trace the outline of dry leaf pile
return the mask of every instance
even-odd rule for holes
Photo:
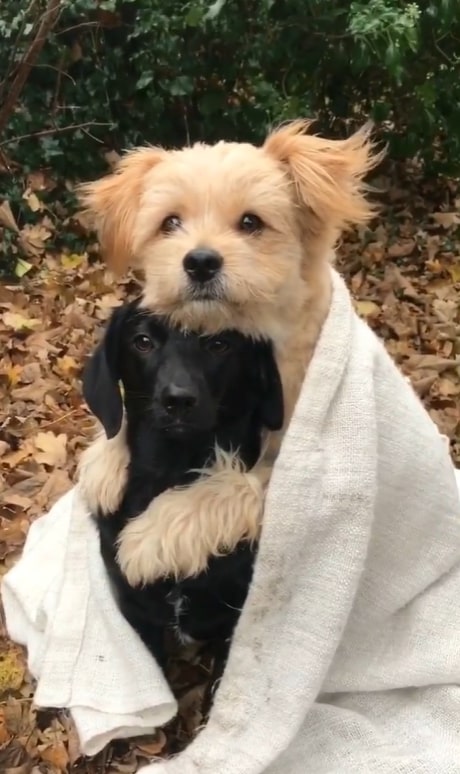
[[[91,350],[112,307],[138,290],[135,277],[116,284],[97,260],[96,249],[87,235],[87,252],[73,253],[47,249],[47,242],[57,229],[77,228],[84,234],[87,225],[63,212],[61,222],[51,219],[39,196],[48,183],[42,172],[28,178],[23,200],[41,217],[36,225],[19,229],[7,200],[0,204],[0,246],[3,230],[16,231],[21,250],[17,257],[16,273],[22,283],[0,286],[1,392],[0,449],[0,577],[17,560],[31,521],[55,502],[73,483],[78,456],[89,440],[93,423],[81,401],[79,377],[86,354]],[[357,310],[384,340],[390,353],[411,380],[435,422],[450,439],[453,458],[460,466],[460,193],[455,182],[427,183],[418,178],[416,168],[406,168],[404,174],[374,181],[377,188],[384,189],[382,215],[368,228],[351,233],[340,246],[338,265],[354,295]],[[176,752],[189,740],[201,722],[200,699],[209,665],[198,653],[181,654],[172,660],[170,679],[180,699],[180,717],[157,736],[115,743],[91,761],[80,758],[74,729],[64,711],[37,710],[32,703],[33,683],[27,672],[23,650],[10,642],[0,627],[0,771],[9,774],[59,774],[70,771],[88,774],[107,772],[131,774],[155,756]]]

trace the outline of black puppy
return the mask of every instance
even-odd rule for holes
[[[102,556],[122,612],[164,669],[166,661],[164,639],[165,629],[173,628],[181,640],[207,641],[215,655],[216,677],[224,668],[230,639],[246,597],[252,575],[255,547],[247,542],[240,542],[232,553],[209,559],[207,570],[193,577],[177,579],[170,576],[134,588],[130,585],[117,562],[117,544],[121,532],[128,522],[141,514],[156,496],[168,488],[191,483],[199,474],[195,471],[213,463],[216,445],[226,451],[238,451],[239,458],[249,470],[260,455],[262,428],[279,429],[283,421],[282,387],[270,343],[252,340],[235,331],[226,331],[218,336],[205,336],[172,328],[165,319],[142,310],[137,301],[117,309],[112,315],[103,340],[86,366],[83,378],[83,392],[89,407],[102,424],[108,438],[114,437],[121,428],[124,406],[130,461],[127,483],[119,509],[113,514],[94,514],[99,530]],[[124,389],[123,399],[119,386],[120,380]]]

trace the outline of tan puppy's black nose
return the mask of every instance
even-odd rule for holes
[[[214,250],[206,248],[197,248],[188,252],[183,259],[183,267],[188,276],[194,281],[198,283],[205,283],[213,279],[220,270],[223,264],[223,260],[220,254]]]

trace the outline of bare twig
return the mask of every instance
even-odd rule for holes
[[[57,21],[60,13],[61,0],[48,0],[47,7],[40,21],[37,32],[28,50],[18,68],[10,89],[4,102],[0,109],[0,137],[3,132],[15,107],[21,92],[28,78],[30,71],[37,59],[50,32],[53,28]]]
[[[55,114],[59,103],[59,96],[61,88],[62,78],[62,69],[64,65],[65,61],[65,55],[61,55],[60,61],[57,70],[57,76],[55,89],[53,98],[52,102],[51,111],[53,115]]]
[[[93,141],[98,143],[103,146],[104,142],[104,141],[93,134],[87,129],[83,128],[82,131],[84,135],[85,135]],[[107,124],[108,127],[111,124]],[[95,124],[90,124],[93,125]]]
[[[11,168],[7,157],[4,152],[0,149],[0,162],[3,166],[4,170],[1,170],[1,168],[0,168],[0,172],[3,171],[8,171],[6,172],[11,173]]]
[[[8,139],[0,142],[0,148],[26,139],[37,138],[59,134],[70,131],[80,129],[84,130],[96,126],[102,126],[109,127],[111,124],[107,122],[95,122],[89,121],[83,123],[70,125],[63,127],[59,127],[51,128],[14,137]]]
[[[186,107],[184,103],[183,105],[183,113],[184,123],[186,134],[186,145],[189,146],[191,145],[190,134],[188,120],[187,108]]]
[[[60,29],[55,35],[59,36],[63,35],[71,31],[75,31],[75,30],[92,28],[101,26],[99,21],[85,21],[87,22],[82,22],[78,24],[73,25],[63,29]]]
[[[32,11],[38,0],[31,0],[28,7],[25,10],[22,21],[15,40],[10,52],[4,78],[0,83],[0,101],[3,101],[3,95],[6,85],[12,77],[16,74],[18,67],[15,63],[16,55],[19,45]]]

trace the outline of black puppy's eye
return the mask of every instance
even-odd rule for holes
[[[181,218],[177,215],[173,214],[168,216],[162,221],[160,229],[164,234],[170,234],[182,227],[181,226],[182,224]]]
[[[222,354],[226,352],[230,349],[230,343],[224,339],[209,339],[205,341],[205,346],[208,351],[214,354]]]
[[[254,234],[259,233],[263,230],[264,224],[260,217],[252,213],[244,213],[239,220],[238,225],[239,230],[245,233],[250,234]]]
[[[144,353],[151,351],[154,347],[154,343],[151,338],[144,334],[139,334],[133,338],[133,343],[136,349],[141,352]]]

